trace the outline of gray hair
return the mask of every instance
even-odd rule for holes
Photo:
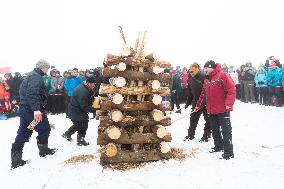
[[[46,68],[50,68],[50,64],[45,60],[42,59],[38,61],[36,65],[36,68],[41,68],[39,69]]]

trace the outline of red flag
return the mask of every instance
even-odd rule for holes
[[[9,67],[0,67],[0,74],[3,74],[11,72],[11,68]]]

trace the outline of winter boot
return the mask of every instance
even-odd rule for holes
[[[202,137],[202,138],[198,141],[202,143],[203,142],[208,142],[209,140],[210,137],[211,139],[211,133],[210,132],[208,133],[204,133]]]
[[[75,133],[76,132],[76,128],[73,124],[66,132],[62,134],[62,137],[67,139],[68,141],[72,141],[71,135]]]
[[[39,151],[39,156],[41,157],[45,157],[47,155],[53,155],[57,150],[55,147],[54,149],[48,148],[48,142],[47,138],[46,140],[39,140],[38,138],[37,143]]]
[[[24,143],[14,143],[12,144],[11,153],[11,159],[12,163],[11,164],[11,169],[17,168],[17,167],[25,165],[25,164],[29,162],[28,161],[22,160],[22,155],[23,151]]]
[[[80,134],[78,134],[77,137],[77,145],[80,146],[85,146],[89,145],[89,143],[85,141],[83,136]]]
[[[181,109],[179,109],[174,113],[180,113],[181,115]]]
[[[188,134],[185,138],[184,141],[187,141],[192,140],[196,137],[194,137],[195,133],[195,131],[191,131],[191,129],[188,129]]]
[[[215,148],[210,148],[212,149],[208,152],[210,153],[214,153],[223,151],[223,149],[222,148],[218,148],[214,147]]]
[[[224,159],[228,160],[232,158],[234,158],[234,153],[225,152],[222,154],[222,158],[220,159]]]
[[[203,137],[198,141],[202,143],[203,142],[208,142],[210,140],[208,138],[203,136]]]

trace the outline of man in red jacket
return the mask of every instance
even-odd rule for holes
[[[210,60],[205,63],[204,67],[204,71],[207,78],[204,82],[202,91],[198,101],[194,110],[195,112],[202,108],[201,105],[202,100],[205,95],[206,101],[206,108],[208,113],[212,131],[212,135],[214,140],[215,147],[209,152],[211,153],[223,151],[222,158],[229,159],[234,157],[232,139],[232,129],[230,119],[230,111],[232,111],[236,96],[236,90],[235,85],[232,79],[228,73],[222,71],[220,64]],[[222,129],[222,137],[221,135],[220,126]]]

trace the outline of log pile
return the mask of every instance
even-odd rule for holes
[[[165,126],[170,126],[172,120],[168,117],[165,117],[165,112],[171,109],[169,102],[163,102],[162,97],[170,95],[170,88],[162,87],[162,84],[171,82],[168,75],[162,74],[163,68],[169,68],[171,64],[165,61],[157,61],[158,56],[156,52],[146,55],[144,51],[145,35],[145,31],[143,37],[138,38],[134,48],[130,48],[126,47],[126,40],[121,27],[118,27],[123,40],[124,46],[122,52],[119,56],[108,54],[103,72],[103,76],[108,79],[109,84],[102,84],[100,88],[100,94],[107,94],[108,98],[101,98],[101,112],[104,112],[99,116],[100,122],[98,133],[97,144],[101,146],[101,155],[100,160],[102,165],[126,162],[134,162],[155,161],[163,159],[169,159],[171,156],[171,150],[169,143],[172,139],[171,134],[166,131]]]

